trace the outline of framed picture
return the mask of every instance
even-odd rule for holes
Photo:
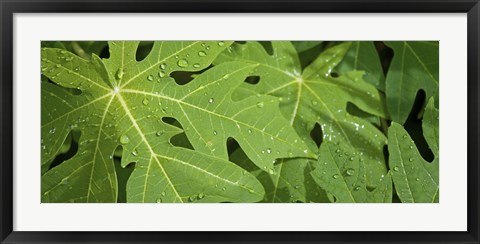
[[[162,1],[1,1],[2,20],[1,43],[1,175],[1,243],[106,242],[139,243],[249,242],[253,243],[428,242],[479,243],[478,208],[478,43],[479,1],[413,1],[407,2],[329,1]]]

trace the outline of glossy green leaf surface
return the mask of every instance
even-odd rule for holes
[[[348,72],[352,70],[361,70],[365,72],[363,79],[367,82],[374,85],[378,89],[381,91],[385,91],[385,77],[383,73],[382,67],[379,56],[376,50],[374,43],[371,41],[356,41],[358,42],[353,42],[350,48],[341,62],[336,69],[340,74]]]
[[[301,202],[305,203],[316,202],[329,202],[325,192],[313,179],[310,173],[313,169],[313,161],[302,158],[278,159],[273,170],[268,173],[261,170],[252,163],[240,149],[231,154],[231,160],[256,176],[265,188],[265,197],[262,202],[276,203],[289,202]]]
[[[434,106],[434,100],[430,99],[425,111],[422,125],[424,136],[430,148],[435,156],[434,160],[431,162],[426,161],[419,152],[414,142],[402,126],[397,123],[393,122],[388,132],[390,160],[389,165],[393,172],[393,178],[398,196],[402,202],[413,203],[430,203],[439,201],[439,150],[438,111]]]
[[[135,162],[135,168],[127,183],[127,202],[213,202],[230,201],[252,202],[263,198],[264,190],[260,183],[251,175],[229,161],[225,143],[228,137],[235,138],[252,161],[260,168],[268,172],[276,158],[312,156],[288,122],[280,116],[277,99],[270,96],[259,96],[236,102],[231,101],[232,88],[238,87],[256,66],[248,63],[236,62],[219,65],[204,72],[188,84],[180,86],[169,76],[176,71],[198,71],[208,67],[217,54],[229,46],[231,42],[155,42],[152,49],[145,59],[136,62],[135,56],[138,42],[109,42],[110,58],[102,59],[94,55],[90,62],[64,50],[51,48],[42,48],[42,73],[54,83],[42,82],[42,141],[46,144],[42,151],[42,164],[48,165],[71,129],[81,131],[78,154],[42,175],[42,202],[115,202],[117,195],[116,177],[112,156],[118,146],[123,147],[122,166]],[[175,118],[181,125],[195,150],[174,147],[168,139],[183,131],[162,121],[166,117]],[[82,93],[75,95],[64,88],[75,89]]]
[[[346,111],[347,103],[352,103],[365,112],[382,117],[386,117],[382,94],[372,85],[362,81],[363,72],[357,72],[353,71],[338,77],[332,77],[330,73],[342,59],[350,47],[351,43],[344,43],[333,47],[324,51],[308,66],[302,71],[296,50],[290,42],[277,42],[272,42],[273,55],[269,55],[259,43],[251,42],[244,44],[234,44],[217,58],[216,63],[235,60],[250,63],[257,66],[251,75],[260,77],[258,84],[252,85],[244,83],[243,88],[253,90],[258,93],[271,95],[279,98],[282,112],[285,117],[296,130],[299,135],[308,145],[311,151],[317,151],[317,147],[312,139],[310,133],[317,122],[322,128],[324,141],[340,142],[348,144],[364,157],[367,167],[367,180],[369,185],[375,186],[386,172],[385,161],[383,155],[383,147],[386,143],[386,137],[375,127],[367,121],[352,115]]]
[[[439,203],[439,159],[438,42],[412,41],[325,41],[319,40],[297,41],[152,41],[41,41],[41,140],[41,203],[330,203]]]
[[[394,54],[386,78],[386,89],[387,107],[393,121],[403,125],[405,122],[413,106],[417,93],[420,89],[425,91],[427,99],[433,96],[438,103],[439,89],[439,42],[402,41],[404,42],[396,41],[398,42],[385,42],[387,46],[393,49]]]
[[[323,43],[322,41],[293,41],[292,43],[297,51],[298,52],[304,52],[309,50],[310,49],[314,48],[314,47],[319,45]]]
[[[365,160],[356,153],[351,147],[340,144],[334,144],[330,142],[326,142],[321,145],[316,169],[311,173],[315,181],[324,189],[329,193],[333,195],[338,203],[373,202],[392,202],[392,186],[391,177],[389,173],[381,176],[380,184],[373,190],[368,190],[366,182],[366,171]]]

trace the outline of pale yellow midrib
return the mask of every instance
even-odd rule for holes
[[[244,123],[240,121],[232,120],[234,119],[225,116],[202,108],[186,102],[170,97],[152,93],[148,92],[141,91],[128,89],[124,89],[120,92],[139,94],[141,94],[149,96],[158,97],[163,99],[168,100],[194,108],[202,111],[219,117],[224,119],[229,120],[242,125],[248,128],[258,131],[263,134],[274,137],[277,140],[285,144],[290,145],[287,141],[282,140],[276,136],[261,130],[248,124]]]
[[[118,93],[117,96],[128,117],[129,117],[132,123],[136,129],[149,150],[151,155],[156,155],[149,143],[144,134],[137,123],[136,120],[130,112],[130,111],[127,105],[122,97],[120,93]],[[163,174],[165,175],[166,179],[171,187],[175,193],[177,198],[182,202],[183,202],[182,198],[181,197],[178,193],[167,173],[159,161],[157,157],[153,157],[162,171]],[[149,166],[150,168],[150,163]]]

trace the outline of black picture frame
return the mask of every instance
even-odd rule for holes
[[[1,52],[0,69],[1,78],[0,87],[1,94],[0,149],[0,243],[7,243],[167,243],[290,243],[346,243],[357,242],[361,243],[382,242],[421,243],[479,243],[479,179],[480,173],[478,165],[478,144],[479,132],[478,128],[479,100],[479,21],[480,5],[478,0],[407,0],[403,1],[393,0],[273,0],[192,0],[102,0],[98,1],[88,0],[0,0],[1,18],[1,37],[0,48]],[[270,13],[274,12],[291,13],[405,13],[468,13],[468,18],[468,160],[468,231],[464,232],[29,232],[13,231],[13,140],[13,111],[13,13],[45,13],[83,13],[87,12],[106,13],[215,12],[231,13],[236,12]]]

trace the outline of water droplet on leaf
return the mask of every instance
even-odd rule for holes
[[[188,61],[185,59],[180,59],[177,63],[178,66],[183,68],[188,67]]]

